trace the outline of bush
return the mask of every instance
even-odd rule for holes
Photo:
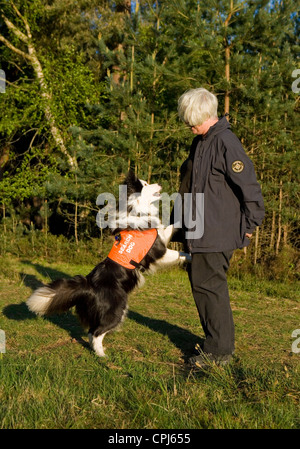
[[[68,238],[62,235],[56,236],[43,230],[29,229],[20,223],[12,228],[7,220],[5,227],[2,223],[0,226],[0,255],[6,255],[10,254],[17,257],[25,257],[33,259],[40,258],[44,259],[48,262],[68,262],[76,264],[97,264],[108,254],[113,242],[112,237],[107,233],[103,233],[102,237],[79,240],[77,245],[74,238]],[[299,279],[299,270],[300,266],[299,255],[299,251],[287,245],[281,249],[280,253],[276,256],[272,253],[266,253],[254,264],[251,249],[245,253],[243,250],[236,250],[232,256],[229,274],[239,279],[241,279],[250,274],[262,279],[276,280],[285,282]],[[182,244],[172,243],[171,248],[178,250],[183,250]]]
[[[38,258],[42,258],[50,262],[63,261],[73,263],[87,263],[95,264],[101,261],[107,254],[112,244],[111,238],[106,234],[101,238],[94,238],[84,241],[79,241],[77,245],[74,239],[69,239],[62,235],[56,236],[33,228],[29,230],[24,226],[20,224],[13,230],[3,229],[3,224],[0,228],[1,235],[0,240],[0,252],[1,256],[10,254],[17,257],[25,257],[33,259]]]

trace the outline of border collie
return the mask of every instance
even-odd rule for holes
[[[166,248],[173,234],[173,226],[163,227],[158,217],[158,206],[156,202],[160,199],[161,186],[157,184],[149,184],[135,177],[134,173],[130,171],[124,183],[127,187],[127,210],[118,215],[112,233],[115,237],[115,242],[108,256],[91,271],[86,277],[78,275],[70,279],[58,279],[36,290],[27,301],[27,305],[30,310],[40,316],[61,313],[65,312],[74,306],[82,326],[88,330],[89,341],[91,346],[98,356],[105,356],[103,345],[103,339],[106,333],[115,329],[125,318],[128,306],[128,294],[136,287],[140,286],[144,281],[142,271],[155,271],[155,268],[165,267],[189,261],[189,255]]]

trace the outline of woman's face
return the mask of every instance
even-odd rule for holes
[[[207,120],[200,125],[198,125],[190,127],[193,134],[198,135],[204,135],[208,132],[209,128],[215,124],[218,120],[217,118],[211,118]]]
[[[192,133],[196,135],[201,135],[205,134],[208,130],[206,126],[206,122],[202,123],[204,124],[194,126],[192,127],[191,128]]]

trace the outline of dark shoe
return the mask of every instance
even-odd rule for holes
[[[213,364],[220,366],[222,366],[226,365],[230,362],[232,358],[232,354],[222,355],[214,354],[210,353],[206,353],[202,351],[199,355],[189,358],[189,365],[194,368],[203,369],[208,368],[213,366]]]
[[[202,353],[206,351],[203,350],[203,343],[196,343],[196,344],[193,349],[191,354],[198,355]],[[233,352],[230,354],[232,355],[236,354],[235,353],[234,349]]]

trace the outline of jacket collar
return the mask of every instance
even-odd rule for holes
[[[208,132],[203,136],[200,136],[200,140],[204,141],[208,139],[210,137],[226,129],[230,129],[231,126],[230,125],[225,116],[222,116],[215,124],[209,128]]]

